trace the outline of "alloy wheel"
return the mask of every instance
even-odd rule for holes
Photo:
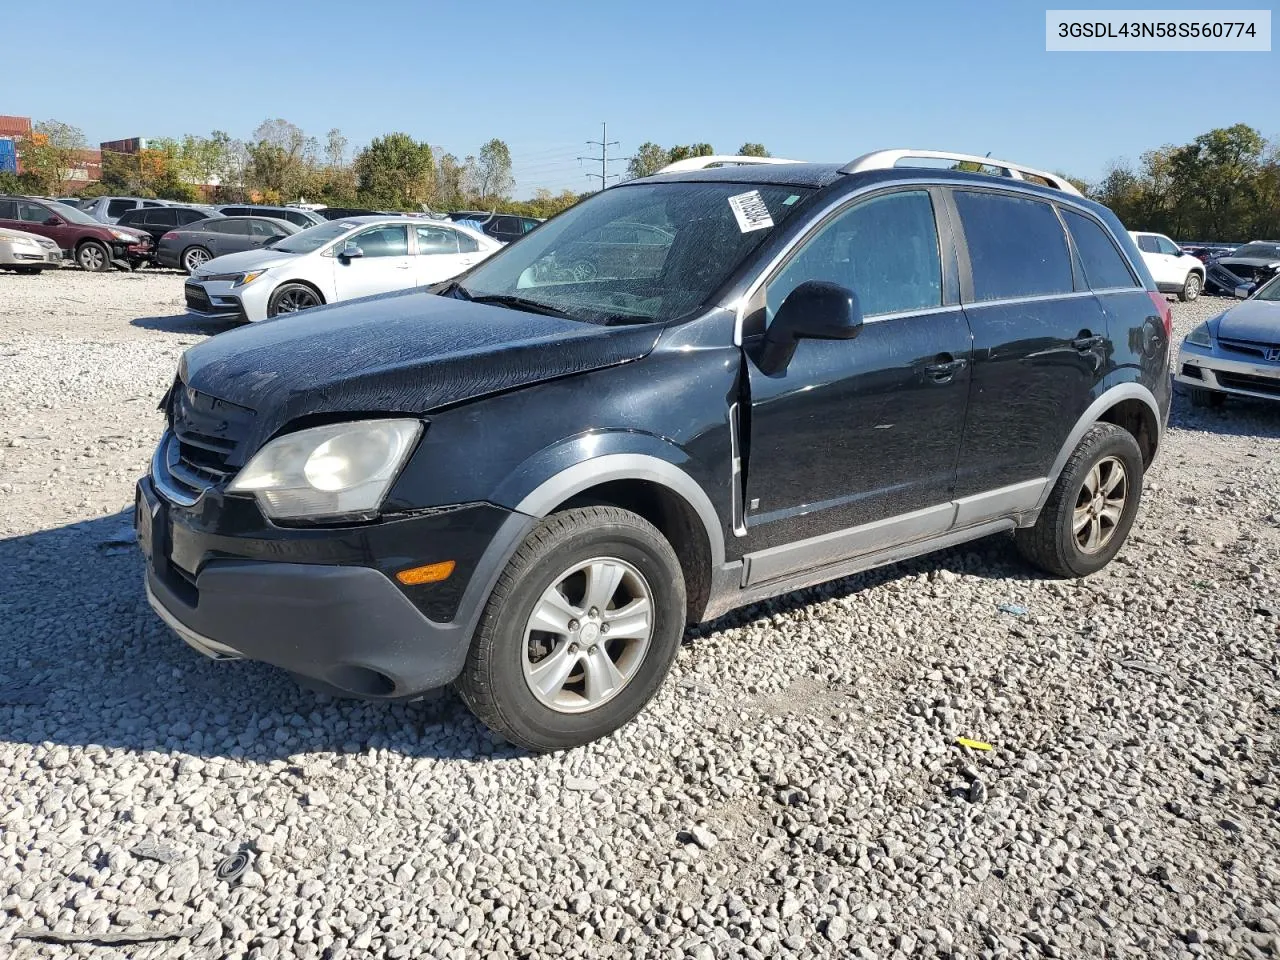
[[[87,245],[80,250],[79,258],[81,266],[87,270],[94,271],[98,271],[102,269],[105,264],[105,257],[101,248],[95,245]]]
[[[1118,457],[1110,456],[1098,461],[1088,472],[1077,496],[1073,517],[1073,533],[1077,546],[1083,553],[1094,554],[1105,548],[1114,535],[1123,514],[1129,490],[1128,477],[1123,463]]]
[[[522,659],[525,680],[534,696],[544,705],[561,713],[581,713],[594,709],[614,698],[635,676],[649,649],[655,627],[652,593],[642,574],[632,565],[618,558],[598,557],[577,564],[559,574],[543,592],[528,619],[524,633]]]
[[[189,272],[193,272],[201,266],[208,262],[212,258],[207,252],[200,248],[197,248],[187,251],[184,258],[185,266]]]
[[[317,306],[319,301],[315,294],[303,288],[287,290],[278,300],[276,307],[276,314],[296,312]]]

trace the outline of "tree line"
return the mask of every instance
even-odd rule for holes
[[[242,202],[251,199],[272,203],[306,200],[331,206],[354,206],[392,210],[447,210],[475,208],[548,218],[582,197],[570,189],[557,194],[541,189],[530,199],[514,201],[511,151],[503,139],[489,139],[475,155],[460,157],[401,132],[384,134],[350,156],[348,139],[335,127],[321,141],[284,119],[264,121],[247,140],[235,139],[225,132],[152,140],[138,153],[102,153],[102,180],[79,191],[81,196],[124,194],[188,201]],[[1142,154],[1137,165],[1127,160],[1114,161],[1097,184],[1069,178],[1089,196],[1110,207],[1129,229],[1160,232],[1185,240],[1280,239],[1280,141],[1270,141],[1249,125],[1240,124],[1211,130],[1182,146],[1166,145]],[[55,120],[40,122],[19,145],[24,174],[0,173],[0,191],[58,195],[87,145],[81,130]],[[629,158],[628,177],[644,177],[677,160],[716,153],[711,144],[703,142],[666,147],[648,140]],[[737,155],[770,157],[763,143],[750,142],[740,145]],[[212,184],[212,196],[205,196],[195,184]]]

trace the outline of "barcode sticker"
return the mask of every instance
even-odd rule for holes
[[[745,233],[757,230],[771,228],[774,224],[767,207],[758,190],[753,190],[746,193],[735,195],[728,198],[728,202],[735,217],[741,232]]]

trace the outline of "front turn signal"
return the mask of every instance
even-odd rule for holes
[[[448,578],[452,573],[455,567],[455,561],[450,560],[419,566],[401,571],[396,574],[397,581],[405,585],[421,585],[439,582]]]

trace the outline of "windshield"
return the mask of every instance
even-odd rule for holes
[[[1268,301],[1280,302],[1280,275],[1278,275],[1263,286],[1254,295],[1252,299]]]
[[[319,249],[331,241],[335,240],[359,226],[355,223],[347,221],[333,221],[313,226],[303,230],[272,246],[272,252],[301,253],[309,253]]]
[[[741,262],[813,192],[799,187],[718,182],[621,185],[597,194],[542,225],[471,272],[463,282],[462,295],[476,299],[517,297],[575,319],[598,323],[663,321],[679,317],[705,304]]]
[[[98,226],[105,226],[102,222],[93,218],[76,207],[66,203],[59,202],[50,211],[70,222]]]
[[[1237,249],[1231,253],[1231,258],[1249,258],[1280,259],[1280,244],[1260,243],[1249,243]]]

